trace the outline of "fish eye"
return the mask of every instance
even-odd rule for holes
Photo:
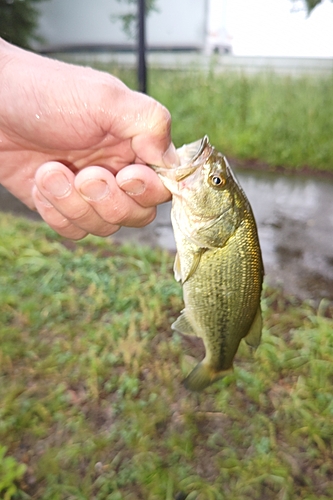
[[[210,177],[210,181],[213,187],[221,188],[222,187],[225,185],[225,178],[218,174],[212,174]]]

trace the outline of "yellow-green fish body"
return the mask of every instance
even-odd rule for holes
[[[182,166],[172,169],[156,169],[162,180],[173,195],[172,220],[177,249],[177,253],[174,269],[176,279],[182,282],[185,307],[181,315],[172,326],[173,329],[187,335],[194,334],[202,338],[206,349],[206,356],[187,377],[184,382],[186,387],[192,390],[200,391],[232,370],[233,360],[241,340],[244,337],[249,344],[256,348],[260,341],[262,324],[261,320],[260,299],[263,276],[263,267],[256,225],[250,205],[241,187],[235,178],[225,157],[209,144],[207,136],[202,141],[193,143],[178,150]]]

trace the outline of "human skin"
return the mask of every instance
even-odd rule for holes
[[[141,227],[154,220],[157,205],[170,199],[170,195],[156,174],[148,165],[171,167],[179,163],[170,135],[171,121],[170,114],[160,103],[145,95],[132,91],[116,78],[106,73],[46,58],[11,45],[0,38],[0,181],[8,190],[29,207],[38,211],[45,221],[58,233],[72,239],[81,239],[89,233],[101,236],[111,235],[122,226]]]

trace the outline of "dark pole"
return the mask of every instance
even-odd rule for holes
[[[138,79],[139,91],[146,94],[147,92],[147,77],[146,58],[145,27],[145,0],[138,0],[138,42],[137,46],[138,56]]]

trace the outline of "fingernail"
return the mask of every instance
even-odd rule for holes
[[[42,182],[43,186],[48,192],[54,196],[59,197],[63,197],[71,191],[71,185],[66,176],[61,172],[47,172],[43,177]]]
[[[139,195],[145,192],[146,186],[144,182],[138,179],[129,179],[120,184],[121,189],[130,195]]]
[[[175,147],[173,143],[171,143],[169,147],[166,151],[163,156],[163,161],[166,167],[168,168],[172,168],[176,167],[180,165],[180,161]]]
[[[95,180],[88,180],[82,183],[79,189],[82,195],[86,198],[92,201],[100,201],[107,197],[110,191],[109,187],[106,181],[94,179]]]

